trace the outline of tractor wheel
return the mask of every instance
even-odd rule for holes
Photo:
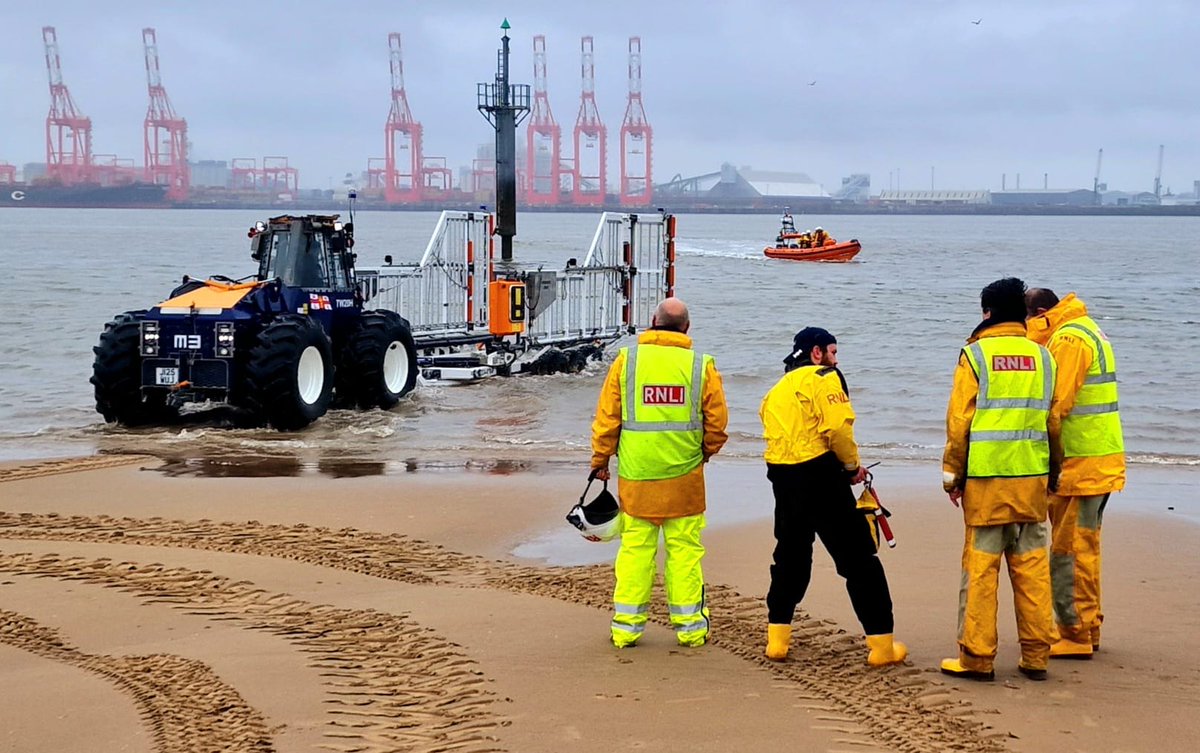
[[[141,345],[140,322],[146,311],[136,311],[120,314],[106,324],[94,352],[93,374],[90,381],[94,386],[96,409],[107,422],[134,426],[168,421],[177,415],[177,410],[167,405],[165,392],[155,391],[143,396],[141,388]]]
[[[389,409],[414,388],[418,371],[416,351],[409,323],[393,311],[368,311],[363,313],[358,324],[343,347],[341,364],[338,371],[338,392],[344,403],[366,409],[377,407]]]
[[[324,415],[330,405],[333,389],[333,368],[329,339],[316,321],[305,316],[285,315],[274,320],[259,333],[255,344],[250,348],[245,367],[246,381],[243,402],[254,418],[282,431],[299,430]]]

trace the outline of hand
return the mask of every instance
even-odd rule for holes
[[[860,465],[853,473],[851,484],[858,484],[863,482],[867,477],[868,473],[866,469]]]
[[[947,492],[949,498],[952,504],[957,508],[961,506],[960,503],[963,496],[963,491],[960,487]]]
[[[604,481],[610,480],[611,476],[610,472],[607,466],[595,468],[592,471],[592,477],[599,480]]]

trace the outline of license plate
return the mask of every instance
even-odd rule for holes
[[[178,373],[179,369],[176,367],[156,367],[156,384],[161,385],[172,386],[178,383]]]

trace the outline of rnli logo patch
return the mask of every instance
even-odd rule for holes
[[[827,395],[827,398],[830,404],[847,404],[850,402],[848,396],[843,392],[837,392],[839,393]]]
[[[321,294],[311,293],[309,294],[310,302],[310,308],[314,310],[332,310],[332,305],[329,296]]]
[[[1037,367],[1035,358],[1031,356],[996,355],[992,357],[992,370],[996,372],[1005,371],[1036,371]]]
[[[681,385],[644,385],[642,395],[643,405],[672,406],[682,406],[686,404],[686,388]]]

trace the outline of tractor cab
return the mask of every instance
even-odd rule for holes
[[[278,280],[285,286],[298,288],[343,291],[353,290],[355,286],[354,273],[353,224],[340,222],[339,215],[311,215],[296,217],[286,216],[272,218],[265,223],[259,221],[249,232],[251,243],[251,257],[260,264],[256,279],[261,281]]]
[[[120,313],[102,332],[92,370],[98,410],[107,420],[133,424],[168,421],[187,403],[226,404],[238,410],[238,421],[297,430],[323,415],[335,399],[344,407],[390,408],[415,387],[418,362],[409,323],[396,312],[382,309],[364,310],[355,279],[352,224],[340,222],[338,215],[279,216],[250,227],[251,255],[259,264],[254,282],[217,275],[205,280],[187,278],[164,301],[148,310]]]

